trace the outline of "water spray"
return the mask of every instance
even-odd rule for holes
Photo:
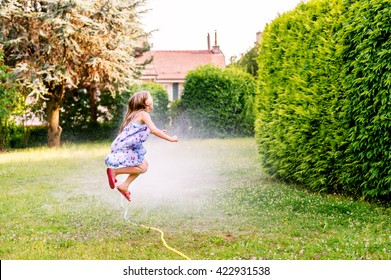
[[[184,254],[173,248],[168,245],[167,244],[164,238],[164,232],[161,230],[157,228],[143,225],[144,224],[138,224],[134,223],[129,220],[129,216],[128,214],[130,206],[130,203],[126,203],[127,205],[125,208],[124,203],[123,197],[121,197],[121,207],[125,209],[124,215],[124,219],[128,221],[129,221],[129,223],[135,226],[141,227],[146,229],[155,231],[159,233],[160,233],[160,238],[164,246],[169,250],[184,258],[184,259],[191,260],[189,257]]]

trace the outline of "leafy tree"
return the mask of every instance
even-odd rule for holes
[[[140,42],[145,35],[139,22],[139,16],[145,0],[122,1],[118,0],[93,0],[89,1],[73,0],[58,1],[52,0],[41,1],[25,0],[5,0],[0,3],[0,42],[4,45],[6,64],[12,67],[14,71],[14,79],[18,84],[21,92],[38,102],[42,102],[48,125],[48,145],[52,147],[60,145],[61,128],[59,124],[60,109],[64,101],[71,96],[71,92],[84,87],[91,96],[91,102],[96,102],[98,90],[113,94],[131,84],[140,70],[134,58],[140,55]],[[93,120],[96,114],[92,112]],[[93,103],[92,108],[97,107]]]
[[[237,61],[233,61],[229,66],[230,67],[234,66],[242,69],[246,72],[250,74],[255,77],[257,76],[258,69],[258,65],[257,60],[259,47],[260,46],[256,45],[247,52]]]

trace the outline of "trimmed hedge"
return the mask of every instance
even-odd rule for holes
[[[248,136],[254,134],[254,122],[255,118],[254,101],[257,89],[256,83],[253,77],[249,74],[239,69],[233,68],[222,69],[218,67],[209,65],[205,65],[190,71],[186,77],[182,101],[183,108],[185,111],[188,122],[192,129],[192,134],[197,136],[206,137]]]
[[[263,33],[263,39],[260,46],[260,54],[258,58],[259,70],[260,93],[257,100],[258,113],[256,125],[256,136],[263,165],[267,171],[277,177],[309,185],[312,189],[319,190],[331,189],[335,192],[341,178],[336,173],[344,144],[345,129],[338,113],[340,103],[337,101],[341,95],[341,82],[339,76],[341,69],[341,61],[336,54],[339,50],[336,35],[341,26],[335,19],[341,16],[341,8],[336,0],[332,1],[311,1],[306,4],[301,3],[292,11],[280,16],[267,26]]]
[[[344,46],[343,56],[344,60],[344,70],[345,77],[344,81],[347,99],[346,113],[349,125],[348,138],[350,145],[348,150],[350,163],[347,167],[345,183],[353,190],[359,188],[363,195],[373,198],[386,198],[391,199],[391,24],[391,0],[359,0],[349,9],[345,26],[342,35]]]
[[[391,52],[390,1],[372,0],[339,1],[335,0],[314,0],[299,4],[294,10],[280,16],[267,26],[263,34],[258,60],[259,70],[260,93],[257,99],[256,137],[264,168],[276,177],[306,185],[316,191],[341,192],[357,197],[365,197],[369,199],[390,199],[391,195],[391,114],[390,106],[391,102]]]

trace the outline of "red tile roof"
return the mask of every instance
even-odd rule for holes
[[[143,72],[142,79],[173,80],[183,80],[189,71],[200,65],[212,64],[224,68],[225,66],[225,58],[222,52],[215,53],[211,50],[180,50],[156,51],[152,50],[152,51],[145,53],[141,60],[143,61],[153,56],[153,60],[150,64],[146,66]]]

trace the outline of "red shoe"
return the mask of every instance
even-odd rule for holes
[[[127,200],[130,202],[131,201],[130,198],[130,192],[128,191],[123,191],[117,188],[117,189],[125,198]]]
[[[114,176],[114,174],[111,168],[107,168],[107,173],[109,184],[111,189],[114,189],[115,188],[115,184],[117,181]]]

